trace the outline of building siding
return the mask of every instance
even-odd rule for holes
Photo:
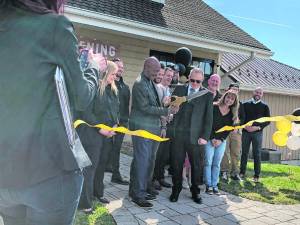
[[[292,111],[300,106],[300,96],[290,96],[286,95],[269,93],[265,93],[263,97],[263,101],[267,103],[270,109],[271,116],[284,115],[291,114]],[[282,151],[281,160],[300,160],[300,150],[296,151],[292,151],[284,147],[279,147],[274,144],[272,140],[272,135],[276,130],[276,126],[273,121],[264,131],[263,140],[263,148],[276,149]],[[248,99],[252,97],[252,91],[243,91],[243,89],[240,93],[240,98],[242,101]]]

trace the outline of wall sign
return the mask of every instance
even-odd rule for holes
[[[79,42],[79,46],[81,47],[88,48],[92,48],[94,52],[95,53],[99,53],[103,55],[104,56],[112,58],[115,57],[119,57],[120,53],[120,46],[116,45],[113,45],[103,41],[99,40],[84,38],[80,38]]]

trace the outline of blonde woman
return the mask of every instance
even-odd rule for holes
[[[238,113],[239,102],[237,94],[233,91],[229,90],[222,96],[218,102],[214,103],[213,114],[213,121],[212,130],[209,141],[205,147],[205,166],[204,170],[205,174],[206,193],[211,194],[215,194],[219,195],[218,185],[217,187],[219,177],[220,169],[220,165],[225,151],[226,145],[226,139],[229,133],[229,132],[216,133],[216,131],[223,127],[223,126],[236,124],[239,122]]]
[[[84,175],[85,179],[80,201],[79,208],[88,213],[92,212],[92,197],[95,196],[101,203],[110,203],[107,199],[103,197],[104,191],[103,179],[105,166],[108,158],[109,149],[109,144],[112,138],[116,134],[113,132],[96,128],[91,128],[84,126],[79,127],[79,135],[84,147],[92,162],[93,165],[84,170]],[[119,115],[119,104],[117,87],[114,82],[118,68],[116,64],[108,60],[107,66],[99,82],[99,86],[98,93],[88,110],[84,112],[80,117],[90,124],[104,124],[112,127],[118,125]]]

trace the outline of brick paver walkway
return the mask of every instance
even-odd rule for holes
[[[110,182],[111,175],[106,173],[105,180],[105,196],[111,201],[107,208],[114,218],[118,225],[143,225],[147,224],[156,225],[193,225],[200,224],[223,225],[239,224],[246,225],[271,225],[275,224],[286,225],[291,225],[300,224],[300,205],[293,205],[289,206],[281,205],[273,205],[249,200],[234,196],[225,192],[220,196],[212,196],[202,193],[203,203],[200,205],[196,204],[191,200],[189,190],[182,190],[178,203],[171,203],[168,199],[171,190],[165,188],[160,193],[157,200],[153,201],[154,207],[151,209],[143,209],[137,206],[129,200],[128,193],[128,186],[117,185]],[[129,179],[129,169],[132,158],[121,153],[121,171],[124,177]],[[0,225],[2,221],[0,217]]]
[[[273,205],[249,200],[234,196],[225,192],[220,196],[211,196],[204,193],[200,193],[203,199],[203,204],[200,205],[196,204],[191,200],[189,191],[183,189],[177,203],[171,203],[168,199],[171,190],[164,188],[160,193],[157,199],[151,203],[155,206],[151,209],[145,209],[138,207],[129,200],[128,193],[128,186],[117,185],[110,183],[110,174],[105,175],[105,185],[106,183],[105,196],[112,201],[107,206],[108,210],[113,216],[118,225],[142,225],[146,224],[159,225],[192,225],[201,224],[224,225],[239,224],[248,225],[252,224],[257,225],[273,224],[288,225],[300,224],[300,205],[293,205],[289,206],[281,205]],[[130,165],[132,158],[123,154],[121,156],[121,171],[124,177],[129,179],[129,175]]]

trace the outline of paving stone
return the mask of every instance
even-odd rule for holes
[[[182,225],[196,225],[201,224],[202,221],[199,221],[196,217],[189,215],[182,215],[178,216],[175,216],[171,219]]]
[[[294,219],[294,217],[283,213],[281,213],[277,211],[273,211],[271,212],[265,213],[264,216],[270,217],[274,219],[281,221],[279,222],[284,222]]]
[[[217,217],[219,218],[215,218],[204,220],[208,223],[212,225],[234,225],[238,224],[238,223],[228,220],[223,217]]]
[[[127,208],[129,212],[135,215],[136,214],[140,214],[148,212],[144,209],[139,207],[129,207],[131,208]]]
[[[213,216],[204,212],[200,211],[195,213],[190,214],[190,215],[195,217],[199,220],[204,220],[208,219],[213,218]]]
[[[262,216],[263,215],[249,210],[247,209],[238,209],[240,210],[235,210],[231,211],[231,214],[238,215],[239,215],[248,219],[254,219]]]
[[[171,209],[167,208],[168,209],[162,209],[157,211],[157,212],[166,217],[171,218],[174,216],[180,215],[179,213]]]
[[[199,209],[202,211],[215,217],[220,217],[225,215],[230,213],[226,211],[218,208],[216,207],[209,207],[207,208]]]
[[[132,215],[116,215],[118,216],[114,216],[114,220],[115,220],[117,224],[122,224],[126,222],[126,223],[131,222],[135,222],[136,220],[134,216]]]
[[[281,213],[292,216],[299,215],[300,213],[296,211],[292,210],[279,210],[276,212]]]
[[[122,209],[115,210],[111,212],[110,212],[113,217],[118,216],[126,216],[133,215],[126,209],[122,208]]]
[[[185,204],[172,203],[167,206],[171,209],[172,209],[181,214],[187,214],[191,213],[196,212],[199,210],[197,209]]]
[[[239,223],[237,222],[240,222],[248,220],[247,218],[237,215],[229,214],[222,217],[224,218],[231,221]]]
[[[249,220],[240,222],[239,224],[242,225],[266,225],[266,224],[256,219],[251,219]]]
[[[262,214],[269,211],[268,209],[256,206],[253,206],[249,208],[250,210],[258,213],[262,213]]]
[[[288,221],[289,223],[294,224],[300,225],[300,219],[296,219]]]
[[[139,219],[143,221],[148,224],[149,224],[157,223],[162,222],[170,220],[166,217],[165,217],[158,213],[154,212],[149,212],[145,213],[139,214],[134,215]]]
[[[264,217],[261,217],[257,218],[257,220],[266,224],[271,225],[280,223],[280,221],[270,217],[262,216]]]
[[[157,224],[158,225],[178,225],[180,224],[174,221],[165,221]]]
[[[224,210],[228,212],[235,210],[239,209],[238,208],[234,206],[225,204],[226,205],[221,205],[216,207],[222,210]]]

